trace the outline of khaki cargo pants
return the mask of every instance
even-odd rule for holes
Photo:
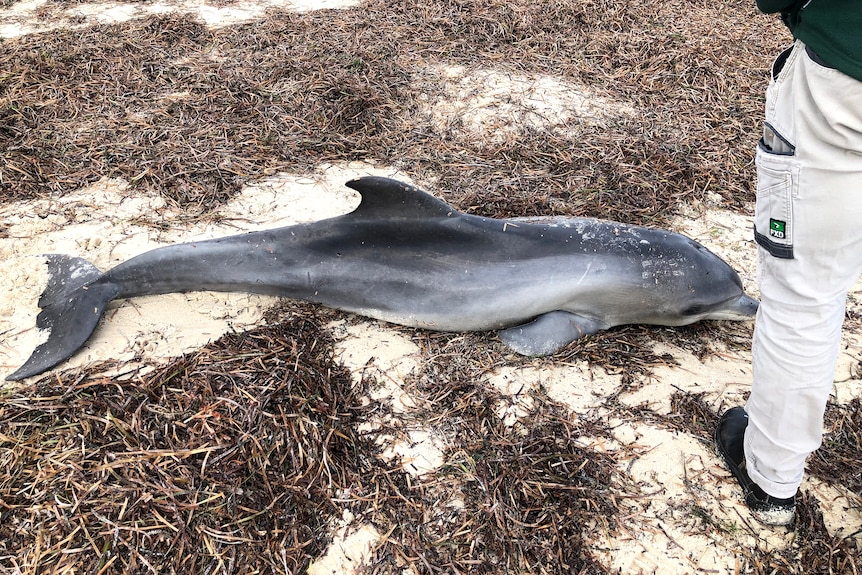
[[[764,136],[757,148],[757,198],[754,233],[758,244],[758,279],[761,295],[753,345],[753,388],[746,409],[750,417],[745,439],[746,464],[749,476],[769,494],[779,498],[793,497],[802,480],[805,458],[821,444],[824,411],[833,383],[847,294],[862,271],[862,83],[822,64],[799,40],[776,60],[767,94]]]

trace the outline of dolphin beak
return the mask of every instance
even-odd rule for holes
[[[707,319],[722,320],[743,320],[755,316],[759,305],[758,301],[743,293],[738,299],[728,303],[726,306],[713,310],[709,315]]]

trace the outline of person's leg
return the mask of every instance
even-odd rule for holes
[[[715,433],[719,451],[744,490],[745,499],[756,518],[768,524],[785,525],[793,522],[795,495],[802,480],[805,458],[821,444],[824,409],[832,386],[847,292],[862,270],[862,83],[812,61],[799,41],[792,51],[778,58],[767,94],[766,127],[757,151],[757,202],[755,214],[755,235],[758,245],[758,279],[761,295],[753,345],[753,387],[745,409],[735,408],[723,414]]]
[[[792,498],[801,483],[806,457],[821,444],[824,408],[832,387],[847,293],[862,270],[862,83],[813,62],[799,42],[767,94],[767,123],[778,136],[777,150],[758,149],[758,203],[755,218],[758,237],[758,278],[761,295],[753,346],[753,387],[746,408],[750,420],[745,435],[746,468],[751,479],[773,498]]]
[[[746,408],[750,422],[745,437],[746,464],[750,478],[770,495],[779,498],[789,498],[795,494],[802,480],[805,458],[820,445],[825,407],[832,386],[844,312],[844,293],[830,297],[825,292],[821,297],[809,298],[806,302],[792,303],[765,295],[761,297],[753,346],[753,386]],[[779,271],[775,273],[765,273],[769,282],[787,281],[793,274]]]

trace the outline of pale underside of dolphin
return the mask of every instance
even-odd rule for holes
[[[401,325],[444,331],[498,331],[503,342],[521,355],[551,355],[577,338],[620,324],[686,325],[702,319],[745,319],[755,314],[757,302],[744,294],[738,274],[724,261],[693,240],[669,231],[584,218],[556,218],[540,221],[491,219],[462,213],[417,188],[388,178],[364,177],[345,184],[362,194],[360,205],[348,214],[311,223],[157,248],[128,260],[103,273],[79,257],[48,255],[49,282],[40,299],[37,327],[48,332],[47,340],[36,348],[27,362],[6,379],[17,380],[46,371],[73,355],[91,337],[108,302],[117,298],[192,291],[251,292],[308,301]]]

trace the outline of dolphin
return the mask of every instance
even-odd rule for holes
[[[727,263],[695,241],[670,231],[586,218],[496,219],[462,213],[416,187],[384,177],[361,177],[345,184],[361,194],[360,206],[346,215],[297,225],[157,248],[132,258],[103,273],[81,257],[46,255],[50,278],[39,302],[38,329],[48,331],[48,338],[35,349],[25,364],[5,379],[18,380],[44,372],[73,355],[92,335],[107,305],[112,299],[191,291],[241,291],[304,300],[406,326],[453,332],[497,330],[502,341],[517,353],[533,356],[550,355],[578,338],[621,324],[687,325],[702,319],[742,319],[754,316],[758,303],[744,293],[739,276]]]

